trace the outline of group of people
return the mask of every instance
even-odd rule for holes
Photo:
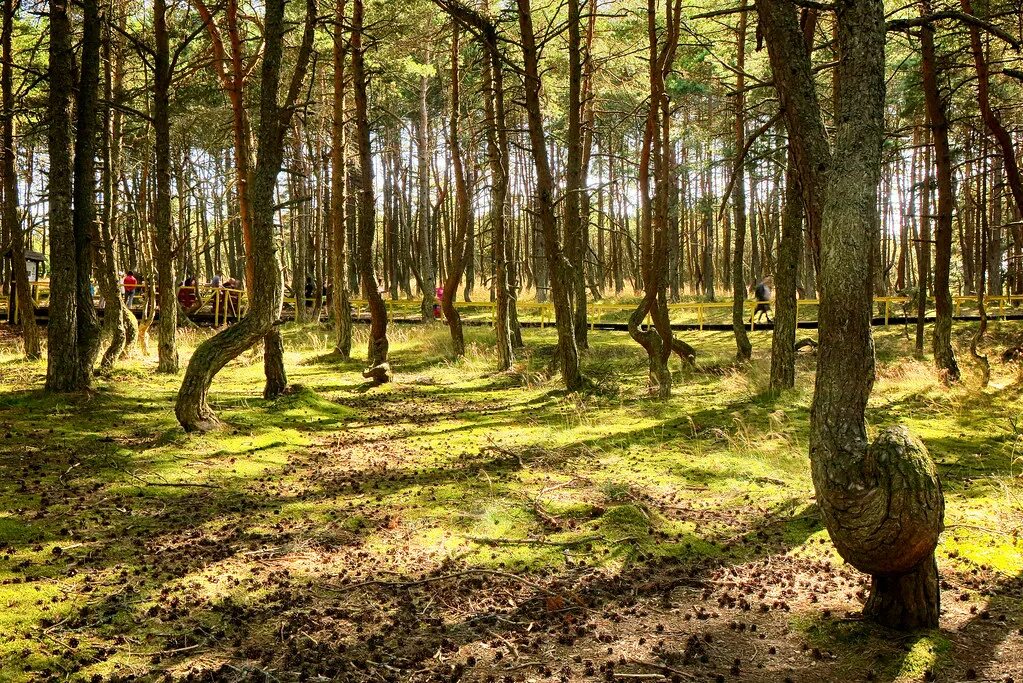
[[[223,311],[225,315],[237,316],[239,312],[239,293],[240,283],[234,278],[224,278],[223,274],[217,272],[208,285],[214,289],[214,306],[216,310]],[[177,300],[187,314],[191,314],[200,309],[204,303],[200,293],[200,286],[197,278],[189,274],[183,280],[177,289]],[[137,294],[143,291],[146,286],[145,282],[132,270],[127,270],[121,278],[121,294],[124,301],[130,309],[133,305]]]

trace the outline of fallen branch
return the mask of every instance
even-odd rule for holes
[[[221,486],[217,484],[186,482],[145,482],[145,485],[149,487],[188,487],[211,488],[221,488]]]
[[[628,662],[634,665],[648,667],[673,676],[677,676],[689,680],[696,680],[695,676],[689,673],[669,666],[647,661],[635,659],[629,659]],[[616,672],[615,676],[620,676]]]
[[[480,544],[493,546],[508,545],[537,545],[557,547],[574,547],[597,541],[607,540],[602,536],[598,535],[592,535],[569,541],[553,541],[542,539],[514,539],[494,537],[466,537],[467,540]]]
[[[390,581],[379,579],[369,580],[345,586],[334,586],[328,585],[324,587],[332,591],[342,591],[372,586],[382,586],[396,588],[407,588],[457,578],[474,575],[491,575],[513,580],[546,593],[550,593],[546,588],[530,580],[512,573],[489,569],[476,568],[410,581]]]

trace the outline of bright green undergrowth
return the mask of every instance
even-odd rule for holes
[[[210,400],[226,427],[209,435],[186,435],[177,427],[172,408],[180,377],[156,375],[154,358],[133,358],[97,381],[91,396],[49,396],[41,391],[45,365],[18,360],[14,347],[0,350],[0,634],[0,680],[30,680],[29,671],[73,672],[81,676],[133,671],[151,654],[165,649],[166,624],[149,614],[169,591],[186,588],[202,593],[212,609],[185,616],[183,622],[206,633],[221,633],[224,600],[257,600],[261,590],[237,583],[259,576],[266,557],[290,557],[291,572],[310,586],[379,571],[413,577],[448,560],[518,572],[556,571],[568,564],[587,564],[612,573],[664,556],[685,565],[712,558],[743,563],[770,553],[837,560],[813,508],[806,444],[814,358],[800,356],[798,387],[775,397],[767,393],[769,333],[752,334],[757,353],[751,366],[734,367],[731,336],[713,331],[685,335],[699,353],[699,371],[677,370],[671,400],[647,397],[645,359],[626,334],[594,332],[584,362],[594,390],[573,396],[560,391],[553,361],[554,331],[526,330],[526,344],[512,372],[495,374],[492,331],[469,327],[467,356],[452,360],[445,327],[392,326],[392,357],[397,383],[369,389],[360,375],[361,365],[332,356],[329,330],[316,325],[285,327],[288,372],[295,391],[272,402],[261,398],[262,359],[249,352],[223,370],[214,383]],[[902,421],[923,438],[940,468],[947,496],[947,530],[938,551],[941,565],[963,573],[980,567],[1011,578],[1023,573],[1020,402],[1016,368],[996,363],[992,387],[979,388],[970,365],[960,386],[941,385],[926,361],[912,359],[911,341],[895,328],[877,332],[879,371],[869,412],[872,430]],[[899,663],[886,665],[893,679],[941,666],[947,646],[938,635],[915,643]],[[819,619],[801,625],[813,638],[831,643],[874,637]],[[71,618],[80,626],[75,646],[49,629]],[[183,337],[183,362],[204,333],[189,333]],[[365,349],[365,330],[359,329],[354,349]],[[132,648],[116,639],[127,630]],[[367,561],[352,563],[352,547]]]

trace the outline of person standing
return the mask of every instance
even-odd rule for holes
[[[136,288],[138,282],[132,270],[128,270],[123,280],[123,286],[125,302],[129,309],[132,307]]]
[[[773,294],[773,276],[768,275],[756,286],[754,293],[757,303],[755,311],[757,321],[763,316],[767,318],[767,323],[772,323],[770,316],[770,312],[771,308],[770,304]]]

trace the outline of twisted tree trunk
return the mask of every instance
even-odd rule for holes
[[[872,446],[867,440],[865,410],[874,379],[874,351],[870,328],[873,290],[872,255],[879,224],[877,201],[884,130],[884,9],[879,0],[840,0],[836,6],[838,63],[836,74],[836,137],[833,157],[824,137],[792,150],[797,157],[815,149],[820,153],[800,159],[799,166],[815,168],[813,179],[828,181],[803,188],[822,209],[818,370],[811,414],[810,456],[813,480],[823,520],[842,558],[873,577],[871,594],[864,615],[887,626],[906,629],[937,626],[940,595],[933,555],[942,526],[943,499],[935,468],[922,445],[900,427],[882,433]],[[788,118],[821,121],[806,53],[791,0],[756,0],[779,93],[797,96],[782,98],[784,107],[808,106],[812,109],[786,113]]]
[[[303,80],[311,51],[316,10],[315,0],[307,0],[304,36],[284,106],[278,104],[285,25],[284,14],[285,0],[267,0],[264,25],[265,39],[260,96],[260,118],[257,162],[251,190],[252,207],[252,270],[251,297],[247,314],[237,323],[200,344],[191,358],[178,394],[175,410],[178,421],[186,431],[209,430],[220,424],[206,400],[214,376],[230,361],[264,338],[264,363],[267,379],[264,397],[280,391],[286,386],[286,376],[281,374],[283,349],[277,328],[283,303],[283,280],[278,258],[274,222],[274,191],[283,160],[283,142],[295,101]]]

